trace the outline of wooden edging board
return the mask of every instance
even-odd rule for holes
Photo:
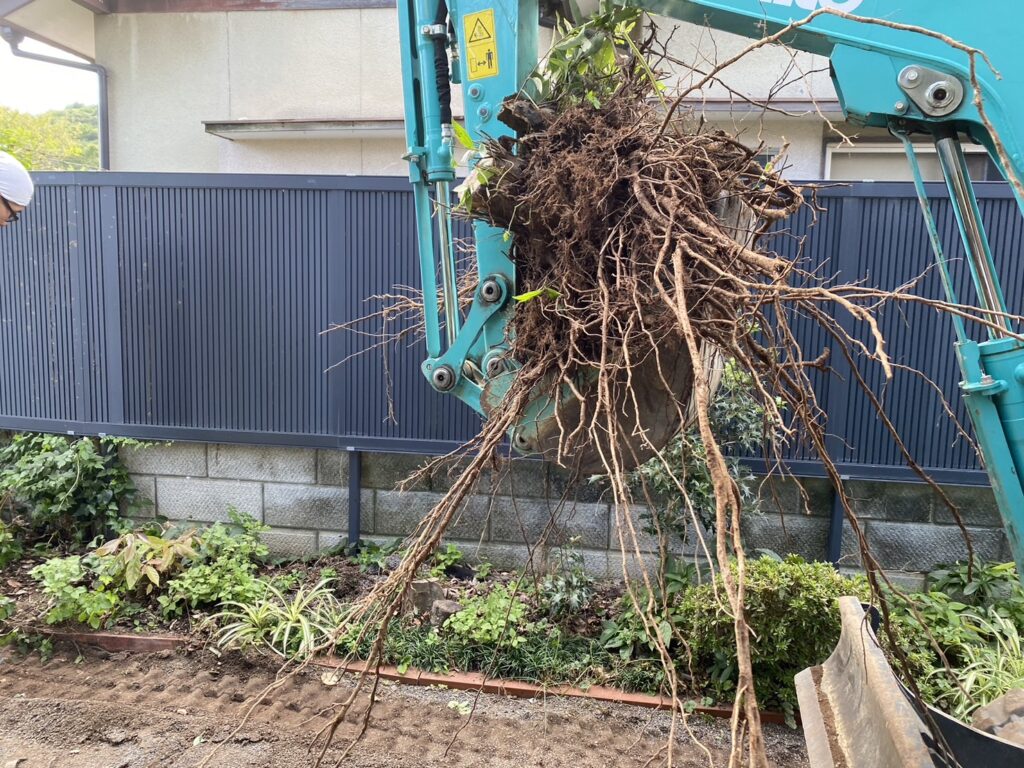
[[[541,698],[545,696],[559,696],[573,698],[587,698],[605,702],[618,703],[648,708],[672,710],[672,701],[669,697],[625,692],[614,688],[597,685],[584,689],[567,686],[541,686],[526,682],[488,678],[482,674],[457,672],[445,674],[432,673],[409,667],[403,674],[396,666],[382,665],[376,670],[382,679],[389,680],[402,684],[425,686],[435,685],[457,690],[473,691],[525,698]],[[316,665],[336,669],[351,674],[358,674],[365,669],[365,662],[349,662],[328,658],[321,658],[314,661]],[[723,719],[732,718],[733,708],[697,706],[691,712]],[[785,717],[782,713],[761,710],[761,721],[779,724],[785,724]]]

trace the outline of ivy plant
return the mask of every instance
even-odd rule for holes
[[[117,448],[138,445],[137,441],[121,438],[75,438],[67,436],[29,433],[16,435],[0,449],[0,497],[8,496],[16,513],[25,520],[28,535],[58,545],[79,547],[109,529],[121,532],[127,527],[120,514],[131,516],[146,502],[139,497],[126,468],[119,461]]]

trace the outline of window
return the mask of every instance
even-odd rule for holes
[[[863,181],[913,181],[912,172],[902,144],[887,142],[865,143],[852,146],[829,145],[826,150],[825,178],[832,180]],[[964,145],[964,151],[970,176],[974,181],[1002,181],[1002,175],[984,148],[976,145]],[[924,181],[943,181],[935,146],[923,143],[914,145]]]

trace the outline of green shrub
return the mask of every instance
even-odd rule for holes
[[[464,555],[455,544],[449,543],[443,548],[436,550],[431,560],[431,565],[429,569],[429,576],[432,578],[440,578],[445,576],[451,568],[460,565],[464,562]]]
[[[455,638],[449,643],[448,654],[452,667],[465,671],[485,671],[488,675],[508,679],[517,679],[540,684],[567,684],[580,685],[594,680],[598,668],[607,661],[607,655],[594,640],[574,635],[548,623],[539,622],[517,634],[514,644],[503,640],[500,646],[476,642],[464,637]]]
[[[646,629],[644,622],[634,606],[631,598],[627,595],[621,600],[619,614],[613,619],[605,621],[600,641],[605,649],[618,655],[622,662],[626,663],[657,654],[657,644]],[[654,619],[657,631],[665,643],[672,643],[672,615],[681,593],[690,588],[696,579],[697,573],[696,566],[680,559],[668,558],[663,575],[664,593],[657,586],[653,595]],[[647,605],[651,595],[642,588],[636,596],[640,605]]]
[[[187,562],[196,560],[197,555],[193,548],[200,539],[194,531],[190,530],[176,537],[168,537],[140,532],[129,532],[101,546],[95,551],[97,580],[108,589],[114,589],[128,594],[137,593],[149,595],[183,570]]]
[[[986,616],[970,614],[964,618],[982,642],[968,642],[961,645],[959,654],[963,664],[954,670],[954,680],[950,680],[946,669],[938,669],[931,673],[938,692],[934,699],[936,704],[956,717],[966,721],[975,709],[986,705],[1015,688],[1024,688],[1024,643],[1015,623],[993,611]]]
[[[746,587],[745,616],[751,630],[752,661],[759,703],[767,707],[779,707],[791,715],[796,705],[793,677],[803,669],[821,663],[831,654],[841,631],[836,598],[852,594],[866,600],[869,592],[863,579],[846,579],[826,563],[809,563],[794,555],[783,560],[767,556],[748,562]],[[666,585],[666,595],[655,595],[654,630],[668,646],[682,674],[691,675],[695,693],[710,693],[719,698],[732,698],[738,677],[733,618],[719,601],[725,599],[721,576],[715,584],[687,585],[682,576]],[[621,614],[607,623],[600,643],[620,658],[615,671],[633,688],[663,683],[663,676],[656,671],[656,645],[627,595],[622,602]]]
[[[29,535],[62,545],[81,546],[107,529],[121,530],[125,527],[121,517],[122,506],[129,516],[142,504],[126,469],[118,461],[117,448],[127,445],[138,445],[136,441],[119,438],[80,438],[43,434],[17,434],[0,451],[0,496],[8,495],[12,499],[15,511],[25,519]]]
[[[357,551],[350,557],[350,561],[358,565],[361,572],[381,573],[386,571],[388,560],[393,556],[401,557],[403,553],[402,540],[398,539],[391,544],[382,546],[371,541],[361,542]]]
[[[76,620],[96,628],[148,605],[158,604],[168,616],[179,616],[186,607],[200,607],[229,600],[246,601],[261,597],[267,586],[255,577],[257,560],[268,553],[258,538],[264,527],[250,517],[239,515],[231,510],[232,526],[218,524],[200,533],[191,530],[176,536],[137,532],[127,533],[84,556],[59,557],[48,560],[30,571],[50,600],[44,618],[49,624]]]
[[[44,594],[48,596],[49,602],[44,618],[49,625],[69,621],[76,621],[97,629],[113,618],[122,601],[120,595],[99,585],[94,588],[90,583],[92,572],[90,565],[83,563],[83,558],[78,556],[53,558],[34,568],[30,573],[41,584]]]
[[[3,622],[12,617],[16,611],[16,604],[14,600],[6,596],[0,595],[0,622]]]
[[[928,573],[928,587],[930,592],[942,592],[954,600],[985,611],[991,608],[1013,621],[1018,628],[1024,629],[1024,592],[1014,563],[988,563],[978,560],[970,569],[965,561],[946,566]]]
[[[395,664],[402,670],[412,667],[440,673],[453,669],[469,672],[485,672],[491,676],[528,681],[538,684],[564,684],[583,685],[604,679],[609,657],[595,640],[573,635],[545,622],[536,622],[521,630],[514,645],[504,641],[498,646],[494,633],[485,633],[483,642],[473,638],[473,633],[453,633],[446,628],[441,632],[431,627],[395,620],[389,625],[384,662]],[[359,655],[364,657],[369,650],[369,641],[365,639]],[[349,653],[354,649],[350,641],[342,645],[342,652]]]
[[[260,597],[264,588],[256,578],[256,565],[269,554],[259,535],[269,529],[250,516],[240,514],[232,508],[229,512],[230,525],[218,523],[200,533],[195,558],[190,558],[184,571],[166,584],[166,593],[157,597],[163,611],[167,616],[179,616],[187,607],[192,608],[229,601],[244,603]]]
[[[759,703],[763,706],[780,706],[789,713],[796,705],[793,677],[802,670],[821,663],[831,654],[838,640],[841,629],[837,598],[846,595],[855,595],[866,601],[869,596],[866,581],[844,578],[828,563],[808,563],[798,556],[790,556],[782,561],[767,556],[748,562],[745,604],[745,617],[750,628],[752,665]],[[712,584],[694,587],[684,592],[673,615],[674,630],[688,643],[694,672],[710,690],[721,696],[732,696],[737,678],[733,619],[719,603]],[[716,586],[724,601],[724,586],[719,576]]]
[[[962,682],[958,681],[964,670],[986,660],[994,664],[1002,661],[995,650],[1000,636],[1007,637],[1011,626],[1019,633],[1024,632],[1024,589],[1017,579],[1015,566],[1011,563],[977,563],[972,568],[972,577],[968,579],[966,563],[950,565],[929,574],[929,592],[888,596],[893,633],[910,669],[900,671],[913,677],[926,701],[944,709],[963,712],[967,711],[959,693]],[[1001,633],[982,630],[986,626],[1002,626],[1006,630]],[[884,632],[881,638],[883,646],[889,648],[890,640]],[[946,669],[942,656],[951,664],[952,672]]]

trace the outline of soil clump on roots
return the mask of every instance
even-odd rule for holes
[[[467,206],[471,214],[512,233],[518,293],[536,297],[519,305],[512,316],[509,354],[522,368],[518,375],[538,388],[533,397],[545,396],[558,403],[556,419],[537,436],[535,448],[559,463],[586,472],[612,473],[647,460],[678,432],[692,395],[695,366],[677,313],[683,305],[702,353],[750,345],[757,323],[743,322],[744,298],[752,284],[785,283],[791,264],[756,252],[757,228],[789,216],[803,204],[801,191],[756,161],[757,152],[719,130],[692,129],[683,118],[666,124],[651,81],[640,77],[629,80],[598,108],[583,103],[557,112],[523,97],[506,102],[499,117],[520,136],[487,143],[478,175],[487,180],[476,189]],[[619,463],[609,461],[612,451],[619,451]]]

